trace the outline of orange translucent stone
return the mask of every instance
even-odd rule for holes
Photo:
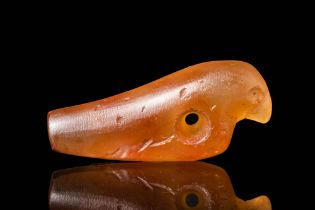
[[[250,64],[239,61],[212,61],[191,66],[135,89],[104,99],[80,105],[55,110],[48,113],[48,128],[50,142],[53,150],[68,154],[97,158],[123,160],[156,161],[175,161],[196,160],[215,156],[225,151],[230,142],[235,124],[245,118],[265,123],[270,119],[272,107],[270,95],[265,81],[256,69]]]
[[[204,210],[271,210],[271,203],[267,196],[260,196],[251,200],[244,201],[236,197],[231,182],[227,173],[221,168],[210,164],[199,162],[175,162],[153,163],[139,162],[137,163],[124,163],[108,164],[75,168],[55,172],[52,177],[49,195],[49,205],[51,210],[55,210],[118,209],[129,209],[146,210],[150,209],[171,210],[183,210],[187,209]]]

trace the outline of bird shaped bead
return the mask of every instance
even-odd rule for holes
[[[239,120],[248,119],[263,123],[268,122],[271,116],[272,104],[268,88],[262,76],[253,66],[245,62],[232,60],[230,61],[211,61],[190,66],[162,78],[129,91],[103,99],[79,105],[53,110],[48,113],[48,130],[50,142],[52,149],[58,152],[81,156],[106,159],[142,161],[188,161],[209,158],[224,152],[230,143],[235,125]]]

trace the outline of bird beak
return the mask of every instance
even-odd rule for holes
[[[272,103],[270,95],[268,90],[264,99],[258,106],[253,109],[248,113],[246,118],[254,121],[262,123],[266,123],[270,120],[272,112]]]
[[[271,210],[272,208],[271,203],[268,197],[266,196],[260,196],[250,200],[244,201],[238,198],[236,200],[236,204],[237,202],[238,209],[243,210]]]

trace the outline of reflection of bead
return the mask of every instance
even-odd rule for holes
[[[74,209],[78,210],[89,209],[93,210],[100,209],[152,209],[183,210],[191,209],[202,210],[246,210],[250,209],[271,210],[271,204],[267,196],[260,196],[251,200],[247,201],[242,200],[236,197],[231,182],[227,173],[221,168],[211,164],[195,161],[188,162],[163,162],[155,163],[149,162],[121,163],[94,165],[63,170],[55,172],[51,178],[49,196],[49,206],[51,210],[67,210]]]

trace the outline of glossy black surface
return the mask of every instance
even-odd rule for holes
[[[299,186],[308,186],[310,165],[306,162],[312,158],[311,147],[306,145],[312,139],[308,137],[312,130],[306,129],[298,131],[299,127],[305,128],[310,124],[302,120],[302,116],[309,116],[310,110],[307,114],[303,114],[303,101],[302,90],[294,89],[300,87],[297,81],[302,81],[301,74],[308,75],[305,67],[295,60],[297,52],[291,48],[294,44],[283,41],[283,36],[271,35],[272,42],[264,43],[265,39],[254,33],[246,33],[242,40],[234,39],[232,34],[226,39],[209,38],[207,42],[188,44],[184,42],[174,45],[168,42],[163,45],[158,44],[159,38],[146,42],[139,38],[135,40],[131,38],[114,39],[116,44],[112,43],[111,39],[102,39],[101,35],[95,39],[82,37],[71,31],[63,36],[52,33],[47,39],[43,39],[33,66],[39,71],[27,71],[28,78],[25,82],[35,84],[26,91],[29,98],[18,101],[19,108],[30,114],[18,124],[11,124],[19,127],[28,126],[24,131],[15,130],[12,134],[19,135],[18,141],[13,143],[18,145],[23,154],[16,163],[22,162],[28,169],[19,170],[19,175],[23,175],[23,183],[27,184],[27,189],[36,189],[33,194],[23,190],[28,205],[40,205],[42,210],[48,206],[48,191],[52,171],[97,163],[115,162],[64,155],[53,152],[50,147],[47,134],[46,121],[46,115],[49,110],[104,98],[142,85],[187,66],[204,61],[230,59],[242,60],[253,64],[260,72],[267,82],[273,102],[273,113],[270,122],[265,125],[250,121],[243,121],[237,124],[231,143],[227,151],[221,155],[203,161],[214,164],[225,169],[229,175],[237,195],[241,198],[248,199],[264,194],[270,198],[274,209],[281,209],[285,206],[292,206],[295,202],[298,206],[305,201],[298,198],[308,194]],[[311,89],[303,88],[305,92]],[[29,204],[30,200],[36,204]],[[26,163],[25,158],[30,158]]]

